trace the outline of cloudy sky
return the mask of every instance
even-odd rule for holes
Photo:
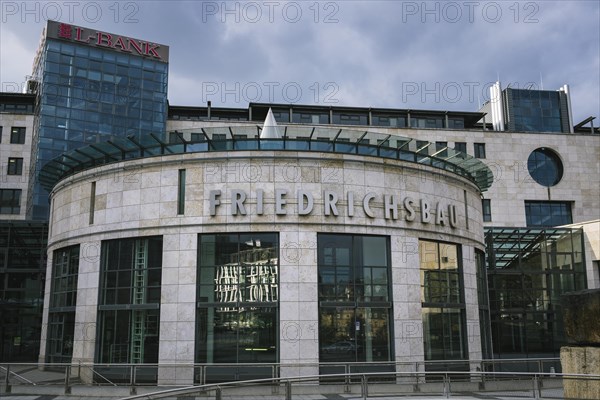
[[[499,79],[503,86],[557,89],[566,83],[570,85],[575,123],[591,115],[600,117],[600,4],[599,0],[557,1],[363,1],[166,1],[26,2],[1,0],[2,19],[0,29],[0,80],[3,91],[18,91],[31,67],[45,19],[51,19],[156,42],[170,46],[169,100],[172,105],[201,105],[211,99],[213,106],[246,107],[248,102],[267,102],[474,111],[489,97],[489,85]]]

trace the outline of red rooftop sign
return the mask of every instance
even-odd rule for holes
[[[49,20],[46,31],[46,36],[50,38],[66,40],[95,47],[111,49],[118,52],[136,55],[155,60],[164,62],[168,62],[168,56],[169,50],[168,46],[118,35],[81,27],[69,24]]]

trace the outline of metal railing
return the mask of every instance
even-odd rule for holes
[[[334,362],[285,364],[277,363],[258,364],[254,363],[182,364],[128,364],[74,363],[0,363],[0,376],[4,384],[21,385],[53,385],[65,381],[67,372],[69,382],[83,383],[92,385],[133,386],[156,385],[159,380],[159,373],[164,376],[169,376],[169,370],[188,371],[188,383],[200,384],[217,383],[221,381],[231,381],[280,377],[282,368],[287,369],[309,370],[322,375],[328,375],[378,372],[459,372],[463,373],[476,372],[485,372],[491,374],[498,372],[561,373],[560,358],[459,360],[406,362]]]
[[[593,382],[600,386],[600,375],[566,374],[495,373],[491,380],[489,374],[480,372],[470,373],[467,377],[457,372],[436,372],[406,373],[394,372],[392,373],[366,373],[302,376],[290,378],[262,379],[247,381],[211,384],[164,390],[126,397],[121,400],[160,399],[175,396],[204,395],[214,395],[215,400],[221,400],[225,394],[237,397],[270,394],[283,394],[286,400],[292,400],[294,394],[312,394],[343,393],[359,395],[365,400],[371,397],[425,395],[432,397],[448,398],[456,394],[478,398],[492,394],[505,398],[564,399],[565,393],[562,381],[569,380],[577,384]],[[343,380],[343,384],[324,383],[324,380]],[[593,399],[593,397],[575,397],[571,395],[568,399]],[[381,378],[387,378],[389,382],[383,383]],[[264,390],[251,390],[258,388]]]
[[[564,382],[590,382],[600,386],[600,376],[586,375],[566,375],[561,373],[559,358],[513,359],[419,362],[320,363],[298,364],[72,364],[31,363],[27,364],[8,363],[0,364],[0,392],[11,393],[43,393],[51,388],[52,394],[71,393],[73,388],[80,390],[112,387],[130,394],[161,390],[138,398],[161,398],[165,392],[169,396],[196,393],[214,394],[217,399],[226,391],[232,395],[246,395],[254,391],[258,394],[285,394],[287,399],[292,393],[346,393],[366,395],[396,395],[425,394],[433,396],[448,396],[452,393],[466,393],[483,394],[493,392],[501,393],[505,397],[540,398],[564,398]]]

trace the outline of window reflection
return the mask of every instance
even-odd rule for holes
[[[79,245],[57,250],[53,253],[52,278],[49,310],[48,333],[48,346],[46,353],[48,362],[70,362],[73,348],[75,313],[77,290],[77,282],[79,262]]]
[[[562,320],[561,295],[566,292],[580,290],[586,288],[582,248],[582,229],[510,229],[494,228],[487,231],[486,236],[488,255],[488,275],[490,310],[494,356],[506,358],[528,355],[551,357],[558,355],[560,348],[565,342]]]
[[[525,201],[525,208],[527,227],[546,227],[572,224],[571,202],[549,201]]]
[[[388,361],[392,359],[392,350],[390,336],[390,323],[391,303],[389,283],[389,240],[385,237],[371,236],[318,234],[319,309],[319,334],[320,362]]]
[[[420,240],[419,245],[421,276],[421,292],[423,327],[423,337],[426,360],[438,360],[467,359],[465,308],[461,275],[462,271],[460,259],[459,246],[454,244]]]
[[[277,362],[279,280],[278,235],[274,233],[262,233],[258,234],[220,234],[199,236],[198,299],[196,335],[196,363],[268,363]]]
[[[147,238],[131,238],[106,241],[102,242],[101,257],[101,293],[99,307],[99,331],[97,361],[101,363],[158,363],[158,355],[161,275],[162,271],[162,237],[149,237]]]

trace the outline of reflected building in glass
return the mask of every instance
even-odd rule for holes
[[[257,232],[244,234],[203,234],[198,237],[198,255],[195,363],[235,364],[276,363],[279,358],[279,241],[277,233]],[[219,380],[226,368],[208,371],[205,377],[207,382]],[[250,377],[258,373],[255,367],[237,368],[237,377]]]
[[[561,346],[565,344],[561,295],[568,292],[578,291],[587,288],[586,279],[583,229],[557,228],[538,229],[534,228],[494,228],[486,231],[488,262],[489,295],[491,314],[491,327],[493,335],[493,352],[495,358],[544,357],[559,356]]]

